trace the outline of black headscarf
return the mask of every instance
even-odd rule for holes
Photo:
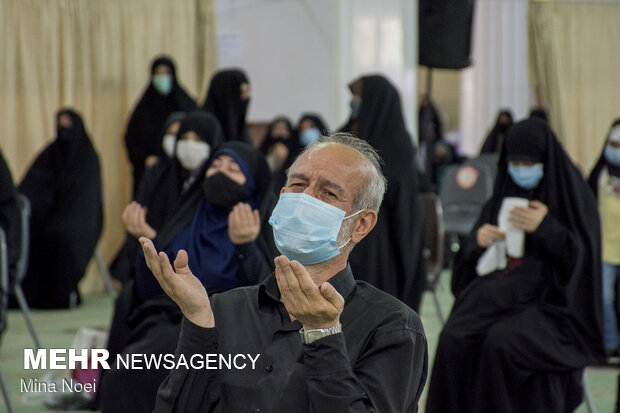
[[[598,196],[598,189],[599,177],[604,167],[610,167],[604,155],[605,148],[610,140],[611,132],[616,126],[620,125],[620,117],[613,122],[611,126],[600,155],[588,178],[588,183],[592,189],[595,196]],[[620,169],[616,165],[611,165],[612,168]]]
[[[294,130],[290,119],[284,116],[278,116],[269,123],[262,143],[260,149],[262,153],[266,156],[273,145],[279,142],[285,144],[289,150],[289,159],[292,151],[293,153],[293,159],[299,151],[299,143],[297,135]],[[278,123],[284,123],[288,131],[289,135],[288,139],[273,135],[273,130]]]
[[[507,109],[504,109],[499,112],[494,126],[487,136],[481,148],[480,153],[500,153],[503,146],[503,141],[509,129],[513,124],[513,117],[511,111]],[[504,124],[500,122],[502,117],[506,117],[509,119],[509,123]]]
[[[388,186],[379,214],[377,225],[369,234],[351,253],[350,262],[356,277],[366,281],[398,298],[416,311],[426,286],[426,278],[422,256],[422,222],[420,205],[417,198],[418,178],[414,163],[415,149],[405,126],[398,91],[382,76],[374,75],[361,77],[362,99],[358,117],[349,121],[341,130],[357,132],[358,136],[371,144],[378,152],[384,161],[383,172],[388,181]],[[359,80],[353,83],[359,86]]]
[[[65,109],[57,113],[57,122],[61,115],[68,115],[72,121],[71,129],[57,127],[57,138],[36,158],[19,187],[19,191],[30,199],[32,208],[30,227],[30,256],[27,273],[23,286],[28,302],[34,307],[48,308],[69,307],[71,293],[77,294],[77,283],[83,276],[101,233],[103,222],[102,189],[98,156],[85,130],[81,117],[73,110]]]
[[[167,133],[167,130],[174,124],[178,122],[180,123],[187,115],[187,113],[185,112],[177,111],[179,112],[174,112],[169,115],[166,119],[163,126],[161,134],[161,143],[163,146],[163,140]],[[176,140],[175,143],[176,145]]]
[[[529,117],[534,118],[548,122],[549,120],[548,113],[546,109],[542,107],[536,107],[531,110]]]
[[[282,143],[287,147],[288,155],[282,166],[277,170],[273,170],[271,184],[272,190],[275,194],[279,194],[280,189],[285,185],[286,179],[286,172],[302,149],[299,142],[298,134],[293,128],[291,121],[287,117],[279,116],[268,125],[264,139],[261,145],[260,150],[266,158],[275,144]],[[273,130],[278,123],[285,123],[289,135],[288,139],[273,135]]]
[[[250,82],[243,71],[236,69],[219,71],[211,80],[205,102],[203,106],[204,110],[213,113],[219,121],[223,129],[225,141],[239,141],[250,142],[245,121],[247,113],[249,101],[241,99],[241,84]]]
[[[327,125],[319,114],[307,112],[302,114],[297,124],[297,130],[299,135],[300,126],[304,121],[308,121],[312,122],[315,127],[323,134],[329,133],[330,131]]]
[[[148,85],[132,114],[128,124],[125,140],[129,156],[134,172],[134,196],[144,172],[144,161],[150,155],[165,156],[161,143],[161,131],[168,116],[177,111],[187,112],[196,108],[195,102],[178,83],[174,64],[170,57],[160,56],[153,61],[151,67],[151,77]],[[153,77],[155,70],[160,64],[170,68],[173,81],[170,93],[165,96],[159,93],[152,84]]]
[[[547,309],[553,309],[569,319],[589,342],[592,354],[602,353],[601,274],[601,252],[600,229],[596,201],[578,169],[571,162],[546,121],[530,118],[514,125],[508,133],[503,151],[500,157],[493,195],[484,208],[478,221],[469,237],[468,244],[475,245],[475,233],[482,224],[496,222],[503,199],[508,196],[516,196],[539,201],[547,205],[549,215],[570,231],[579,241],[581,246],[576,253],[575,265],[566,269],[559,263],[549,263],[543,268],[551,272],[543,276],[551,281],[541,300]],[[518,187],[507,172],[508,159],[533,161],[543,163],[544,175],[539,185],[531,190],[524,190]],[[475,262],[463,263],[458,256],[453,275],[453,290],[456,297],[475,276]]]

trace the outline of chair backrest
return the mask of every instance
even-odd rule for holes
[[[439,276],[443,270],[444,240],[443,215],[442,205],[438,197],[433,192],[418,194],[422,204],[424,223],[424,250],[423,254],[426,263],[427,281],[429,289],[434,289],[439,280]]]
[[[467,164],[478,165],[486,165],[490,168],[491,174],[491,179],[493,183],[497,174],[499,157],[499,153],[483,153],[474,158],[467,160]]]
[[[446,170],[440,193],[444,216],[444,227],[446,232],[466,235],[470,232],[480,213],[483,206],[492,195],[494,182],[493,173],[490,166],[482,162],[468,161],[462,164],[449,166]]]
[[[3,333],[6,327],[6,315],[8,308],[9,283],[8,274],[8,253],[5,232],[3,228],[0,228],[0,335]]]
[[[31,208],[29,199],[24,195],[19,193],[16,195],[21,218],[21,238],[19,259],[16,265],[16,271],[15,278],[17,284],[21,284],[26,274],[28,264],[30,240],[30,222]]]

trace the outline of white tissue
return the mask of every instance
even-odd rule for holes
[[[529,203],[528,199],[513,197],[508,197],[503,199],[498,216],[498,226],[506,235],[505,240],[496,242],[489,246],[485,252],[479,259],[476,268],[478,275],[483,276],[491,273],[497,270],[505,269],[507,265],[507,256],[514,258],[520,258],[523,256],[525,235],[524,231],[513,226],[509,220],[510,211],[517,206],[527,207]]]

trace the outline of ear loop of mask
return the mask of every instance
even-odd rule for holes
[[[348,219],[355,216],[356,215],[365,210],[366,209],[362,209],[350,215],[343,218],[343,222],[346,219]],[[349,239],[342,245],[337,248],[340,250],[346,246],[352,239],[350,236]]]

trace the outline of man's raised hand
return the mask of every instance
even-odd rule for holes
[[[290,261],[283,255],[276,258],[274,262],[276,266],[275,273],[281,296],[281,300],[289,314],[301,322],[305,330],[334,327],[339,324],[339,317],[344,307],[344,299],[332,285],[327,282],[322,283],[319,289],[303,266],[297,261]]]
[[[210,328],[215,326],[215,321],[207,293],[202,284],[191,272],[188,265],[188,257],[186,251],[180,249],[174,262],[174,270],[171,265],[167,254],[163,252],[157,253],[151,240],[142,236],[139,240],[142,245],[147,265],[152,272],[162,288],[166,293],[180,308],[187,319],[198,326]]]

